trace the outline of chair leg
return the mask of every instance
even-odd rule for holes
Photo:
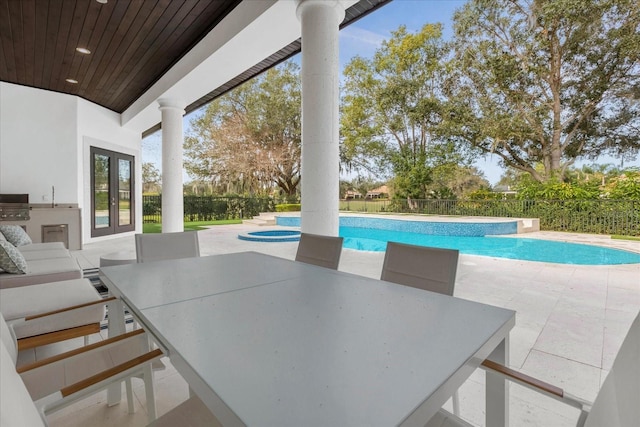
[[[149,423],[153,422],[156,418],[156,410],[155,393],[154,389],[155,385],[154,382],[152,365],[153,364],[149,363],[144,366],[144,381],[146,397],[147,404],[148,418]]]
[[[127,399],[128,407],[128,413],[132,415],[135,411],[134,404],[134,398],[132,388],[132,382],[131,377],[130,377],[125,380],[125,382]]]
[[[457,390],[456,390],[452,397],[453,411],[453,413],[454,415],[459,417],[460,415],[460,410],[459,395]]]

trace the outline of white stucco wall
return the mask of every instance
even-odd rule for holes
[[[52,186],[55,186],[55,203],[78,203],[78,175],[69,172],[77,170],[77,97],[6,83],[0,81],[0,193],[29,193],[31,203],[51,203]]]
[[[84,244],[91,241],[90,220],[90,147],[94,146],[131,155],[135,158],[136,187],[135,191],[136,229],[142,230],[141,151],[141,133],[121,127],[120,115],[83,99],[73,96],[0,82],[0,193],[29,193],[31,203],[51,203],[52,186],[55,186],[55,204],[77,204],[82,210],[82,235]]]

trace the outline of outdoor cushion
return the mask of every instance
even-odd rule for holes
[[[17,247],[32,243],[31,239],[23,228],[17,225],[0,225],[0,231],[8,241]]]
[[[7,273],[22,274],[26,273],[27,267],[26,261],[22,254],[17,249],[17,248],[7,241],[0,241],[0,269]]]
[[[0,289],[53,282],[82,278],[82,271],[75,258],[71,257],[67,258],[62,258],[28,261],[26,274],[20,275],[16,274],[0,273]]]
[[[22,252],[21,248],[17,248],[22,254],[24,258],[27,262],[33,260],[53,259],[58,258],[68,258],[72,256],[69,251],[65,249],[42,250],[32,251],[28,251]]]
[[[23,254],[29,251],[56,250],[66,250],[64,243],[60,242],[49,242],[45,243],[33,243],[21,246],[19,249]]]
[[[99,300],[102,298],[88,279],[75,279],[71,280],[6,289],[0,289],[0,310],[7,321],[13,320]],[[77,309],[70,312],[59,313],[42,319],[34,319],[25,324],[16,324],[13,329],[18,339],[100,322],[104,319],[105,309],[103,305],[98,305]]]

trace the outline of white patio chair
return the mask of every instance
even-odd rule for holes
[[[454,291],[459,252],[458,250],[444,249],[404,244],[388,241],[381,276],[382,280],[442,294],[452,296]],[[459,415],[459,396],[457,390],[452,397],[452,401],[454,414]]]
[[[89,335],[100,332],[101,324],[106,312],[105,306],[116,297],[102,298],[88,279],[74,279],[74,280],[55,282],[0,290],[0,311],[17,339],[17,346],[19,353],[18,366],[38,361],[36,349],[42,346],[49,346],[47,353],[60,353],[70,350],[67,345],[52,347],[50,345],[84,336],[84,345],[89,345]],[[128,408],[131,414],[134,410],[134,398],[130,379],[126,379]]]
[[[196,257],[200,256],[199,242],[197,231],[185,231],[181,232],[161,233],[135,234],[136,257],[137,263],[142,263]],[[164,364],[159,360],[155,365],[154,369],[164,369]],[[127,397],[131,392],[131,384],[129,379],[126,383]],[[138,326],[137,323],[134,319],[133,327],[135,330]]]
[[[295,260],[302,262],[336,270],[338,267],[342,249],[343,237],[326,236],[306,233],[301,233],[300,239],[296,255]]]
[[[388,242],[382,269],[381,280],[392,282],[446,295],[453,295],[459,254],[459,250],[444,249]]]
[[[145,382],[145,389],[149,405],[153,405],[154,399],[151,363],[164,355],[161,349],[149,350],[149,340],[144,330],[137,330],[45,359],[28,365],[21,366],[17,370],[36,407],[44,420],[46,414],[60,409],[78,400],[103,389],[114,382],[118,382],[142,372]],[[12,330],[0,313],[0,336],[2,347],[7,350],[2,355],[4,360],[7,356],[15,368],[17,356],[17,343]],[[155,420],[155,411],[149,413],[149,421]],[[4,375],[0,381],[5,382]],[[3,360],[3,365],[8,361]]]
[[[4,344],[0,342],[0,397],[0,425],[5,426],[19,426],[42,427],[46,426],[46,421],[39,412],[29,394],[21,378],[17,372],[11,356],[8,352]]]
[[[560,388],[490,361],[483,362],[482,367],[511,381],[578,409],[581,411],[576,426],[581,427],[624,427],[637,426],[640,418],[640,312],[633,322],[608,374],[594,402],[590,403],[565,392]],[[472,425],[450,413],[441,410],[425,427],[468,427]]]
[[[87,345],[89,335],[100,331],[100,323],[105,317],[104,301],[88,279],[74,279],[66,281],[55,282],[0,290],[0,310],[3,314],[6,321],[12,325],[18,341],[18,349],[21,351],[78,337],[84,337]]]
[[[136,254],[137,262],[139,263],[195,257],[200,257],[198,235],[196,231],[149,234],[135,234]]]

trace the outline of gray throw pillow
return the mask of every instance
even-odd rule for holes
[[[1,269],[8,273],[25,274],[27,269],[27,263],[23,256],[18,250],[18,249],[9,242],[0,240],[0,269]]]
[[[33,243],[31,239],[23,228],[17,225],[0,225],[0,231],[8,241],[16,247],[25,245]]]

